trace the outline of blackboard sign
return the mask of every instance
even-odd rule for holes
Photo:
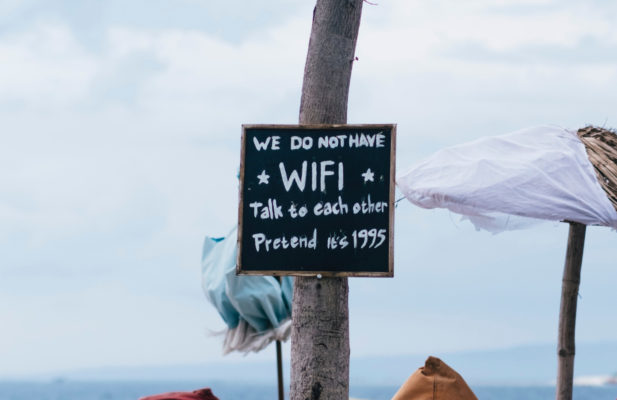
[[[278,275],[376,276],[393,276],[393,214],[396,125],[243,125],[241,158],[237,272],[241,274]]]

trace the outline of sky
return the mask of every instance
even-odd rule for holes
[[[209,333],[225,328],[220,316],[204,298],[200,284],[201,247],[205,236],[224,236],[237,222],[237,176],[239,165],[241,123],[297,123],[303,72],[314,2],[295,0],[256,2],[192,0],[79,1],[3,0],[0,11],[0,378],[103,366],[162,365],[270,359],[272,349],[258,354],[221,356],[221,339]],[[617,4],[602,1],[524,0],[384,0],[364,5],[349,98],[348,123],[398,123],[397,168],[401,171],[443,147],[540,124],[555,124],[574,129],[590,124],[617,126],[617,33],[614,28]],[[470,223],[445,210],[424,210],[402,201],[395,211],[395,278],[351,278],[350,283],[350,337],[352,357],[386,354],[420,354],[556,343],[560,289],[568,226],[551,222],[526,230],[493,234],[476,231]],[[601,227],[588,228],[577,320],[577,342],[616,341],[615,232]]]

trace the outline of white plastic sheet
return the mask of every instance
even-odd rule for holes
[[[485,229],[494,233],[521,228],[539,220],[579,222],[588,225],[602,225],[617,229],[617,213],[598,182],[592,165],[588,159],[585,148],[575,132],[555,126],[539,126],[499,136],[489,137],[441,150],[397,176],[397,185],[408,200],[422,208],[445,208],[465,216],[479,229]]]

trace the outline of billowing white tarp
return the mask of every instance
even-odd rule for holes
[[[472,142],[443,149],[397,176],[397,185],[408,200],[422,208],[445,208],[465,216],[479,229],[485,229],[494,233],[524,227],[539,220],[579,222],[588,225],[602,225],[617,229],[617,213],[599,183],[592,165],[587,156],[585,148],[575,132],[555,126],[538,126],[504,135],[484,138]]]

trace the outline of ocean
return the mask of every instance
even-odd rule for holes
[[[93,382],[59,381],[50,383],[0,382],[0,400],[136,400],[140,397],[148,395],[171,391],[188,391],[207,386],[212,388],[213,393],[221,400],[275,400],[278,396],[274,386],[257,385],[241,383],[237,384],[226,382],[211,382],[207,385],[196,382]],[[513,387],[491,386],[471,386],[475,393],[480,400],[553,400],[555,387],[547,386],[526,387],[522,386]],[[352,386],[350,390],[350,396],[357,399],[378,400],[390,400],[398,388],[393,386]],[[577,386],[574,391],[574,400],[617,400],[617,386],[601,386],[597,387]]]

